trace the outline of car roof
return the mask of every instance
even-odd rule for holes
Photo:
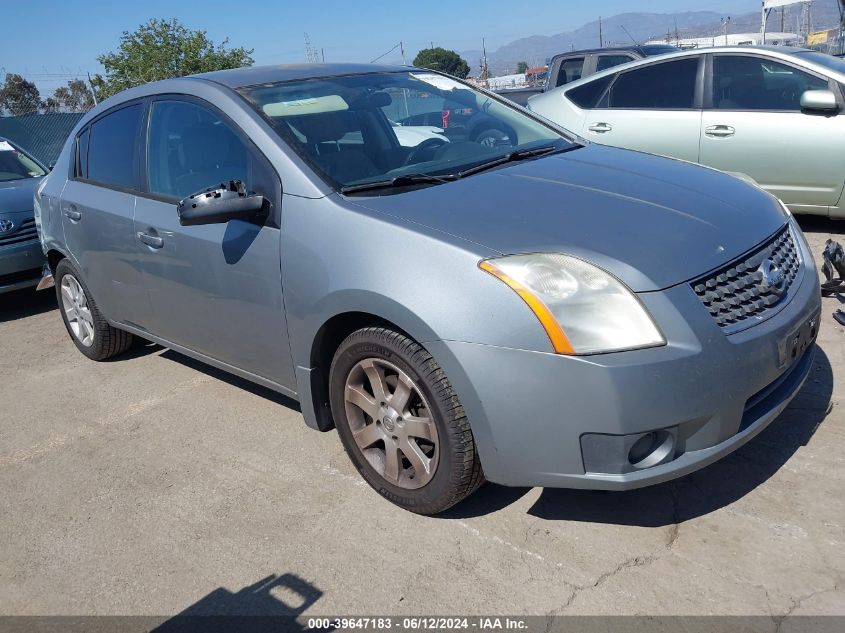
[[[573,55],[582,55],[603,53],[626,52],[636,52],[640,54],[646,54],[649,50],[662,49],[679,51],[682,50],[670,44],[647,44],[643,45],[635,45],[597,48],[580,49],[557,54],[552,59]]]
[[[252,85],[337,76],[374,73],[381,72],[399,72],[413,70],[422,70],[409,66],[383,65],[356,63],[339,63],[323,64],[301,64],[256,66],[202,73],[188,76],[188,78],[199,78],[215,82],[234,89]]]
[[[568,83],[554,89],[561,91],[567,91],[571,89],[603,77],[615,74],[619,72],[655,63],[673,59],[679,59],[711,53],[732,53],[745,54],[757,52],[769,53],[772,57],[795,61],[795,54],[799,53],[816,52],[811,49],[799,47],[777,46],[768,45],[766,46],[721,46],[681,50],[644,58],[613,67]],[[817,64],[807,59],[799,59],[803,65],[815,67],[820,73],[827,75],[841,75],[836,71]]]

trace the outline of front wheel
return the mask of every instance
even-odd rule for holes
[[[371,327],[356,331],[343,341],[335,354],[330,373],[330,396],[332,412],[342,443],[352,462],[367,482],[384,497],[403,508],[419,514],[431,515],[444,511],[476,490],[484,479],[469,424],[456,394],[445,374],[430,354],[417,343],[404,335],[382,327]]]
[[[75,268],[67,259],[62,259],[57,266],[55,273],[55,287],[63,321],[71,338],[76,346],[84,355],[93,360],[101,361],[123,353],[131,346],[133,339],[132,334],[112,327],[101,313],[88,288]]]

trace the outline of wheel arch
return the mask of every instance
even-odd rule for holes
[[[335,352],[344,339],[357,330],[367,327],[385,327],[405,335],[423,345],[421,341],[406,329],[391,320],[371,312],[356,310],[351,310],[335,314],[326,320],[318,329],[312,340],[310,353],[307,367],[297,366],[296,371],[302,412],[308,426],[321,431],[328,431],[334,428],[329,403],[328,388],[329,372]]]
[[[48,265],[52,274],[55,275],[56,269],[58,265],[61,260],[67,257],[64,253],[59,250],[54,248],[49,248],[46,255]]]

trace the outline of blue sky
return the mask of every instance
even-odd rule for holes
[[[397,0],[312,0],[308,1],[246,0],[221,2],[217,0],[149,0],[133,1],[77,0],[43,0],[39,2],[0,2],[3,18],[0,33],[0,71],[21,73],[35,80],[44,92],[68,80],[60,75],[101,71],[95,57],[116,48],[122,30],[132,30],[150,18],[177,18],[190,28],[205,30],[216,43],[228,36],[232,45],[253,48],[256,64],[304,62],[303,32],[308,32],[315,47],[324,49],[327,61],[370,61],[404,40],[409,62],[417,51],[430,43],[458,50],[480,49],[482,36],[487,38],[488,51],[522,36],[537,34],[549,35],[570,30],[596,18],[630,11],[671,12],[701,10],[736,13],[756,10],[760,0],[593,0],[589,1],[539,0],[520,2],[513,0],[457,0],[413,2]],[[384,61],[397,61],[395,54],[386,57]]]

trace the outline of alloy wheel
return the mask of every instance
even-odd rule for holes
[[[86,347],[93,345],[95,332],[93,319],[84,290],[76,278],[71,274],[64,274],[61,283],[61,293],[62,305],[70,331],[80,344]]]
[[[435,474],[439,459],[439,439],[432,411],[418,386],[406,373],[391,363],[379,358],[368,358],[356,364],[348,374],[344,392],[346,416],[355,442],[369,463],[387,482],[404,489],[417,489],[426,485]]]

